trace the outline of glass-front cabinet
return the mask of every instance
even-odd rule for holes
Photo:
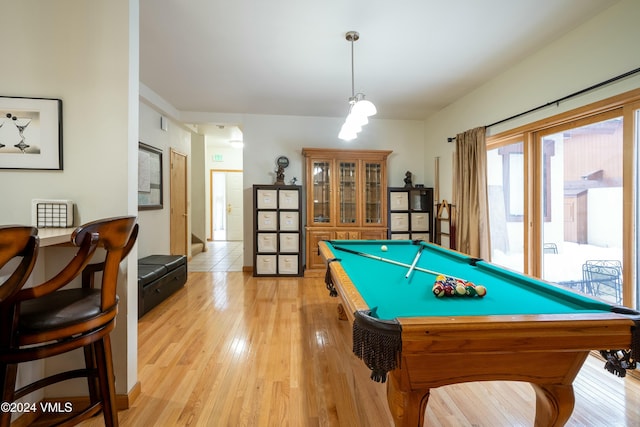
[[[331,160],[314,160],[311,165],[310,170],[311,176],[309,180],[312,190],[310,193],[311,197],[311,214],[310,223],[323,224],[327,224],[332,222],[330,197],[331,193]]]
[[[365,162],[365,178],[364,187],[365,205],[364,220],[366,224],[381,224],[383,220],[383,212],[382,205],[385,193],[383,191],[381,186],[382,182],[382,165],[378,162]]]
[[[374,150],[343,150],[304,148],[303,153],[306,159],[305,183],[307,195],[307,224],[306,229],[307,251],[307,269],[324,269],[324,263],[317,250],[317,243],[322,240],[333,239],[384,239],[387,233],[386,166],[387,157],[392,151]]]
[[[357,162],[353,161],[338,161],[339,180],[338,189],[339,219],[339,224],[343,225],[348,224],[354,225],[357,221],[357,196],[358,192],[357,173]]]

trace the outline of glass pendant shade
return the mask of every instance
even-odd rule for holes
[[[339,133],[338,137],[341,139],[345,141],[350,141],[357,138],[357,132],[356,132],[349,128],[349,127],[346,122],[342,127]]]
[[[368,124],[368,117],[377,114],[376,106],[371,102],[364,99],[364,93],[355,93],[354,87],[353,46],[353,42],[359,40],[359,33],[355,31],[350,31],[346,33],[346,40],[351,43],[351,73],[352,93],[349,99],[350,108],[349,113],[338,135],[340,139],[347,141],[357,138],[357,133],[361,131],[363,126]]]
[[[368,120],[367,116],[356,113],[352,110],[347,117],[345,121],[345,123],[349,124],[349,125],[357,128],[358,127],[362,128],[361,127],[367,124],[368,124]]]
[[[352,114],[356,114],[361,115],[368,117],[376,114],[377,110],[374,104],[366,99],[363,99],[356,102],[353,106],[352,110]]]

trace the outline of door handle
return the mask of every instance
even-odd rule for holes
[[[231,204],[228,204],[227,209],[227,213],[230,214],[232,210],[232,208]]]

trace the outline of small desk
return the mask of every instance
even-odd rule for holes
[[[38,234],[40,241],[40,247],[52,246],[60,244],[69,243],[71,235],[75,229],[75,227],[70,228],[38,228]]]
[[[340,260],[328,263],[331,277],[351,321],[362,325],[358,313],[375,311],[367,318],[370,333],[383,337],[366,350],[378,357],[386,353],[390,325],[397,330],[401,338],[401,348],[394,356],[399,364],[388,373],[387,386],[388,404],[396,426],[422,426],[431,388],[462,382],[493,380],[523,381],[531,383],[536,393],[536,426],[563,426],[571,416],[574,405],[573,382],[590,350],[609,349],[630,349],[632,340],[633,317],[612,312],[613,307],[607,304],[480,260],[476,262],[466,255],[423,242],[424,248],[417,266],[484,285],[488,290],[486,297],[435,297],[432,292],[435,275],[415,270],[408,280],[404,277],[409,268],[336,249],[340,247],[408,264],[414,260],[418,247],[410,241],[346,241],[320,242],[320,251],[326,262],[335,258]],[[386,245],[388,250],[382,252],[381,245]],[[358,348],[369,346],[360,342]]]

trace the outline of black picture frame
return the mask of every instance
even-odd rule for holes
[[[62,137],[62,100],[51,98],[37,98],[0,96],[0,169],[63,170]]]
[[[138,159],[138,210],[145,210],[163,209],[163,177],[162,170],[163,166],[162,161],[162,150],[147,144],[139,142]]]

